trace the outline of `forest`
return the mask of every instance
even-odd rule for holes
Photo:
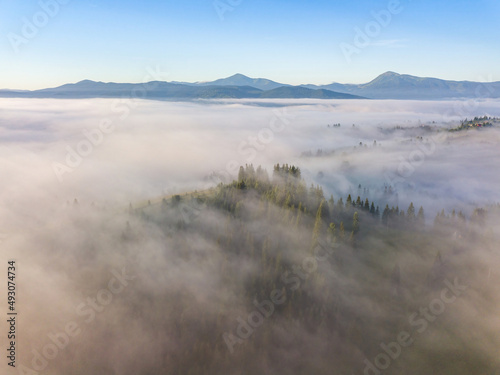
[[[321,186],[307,185],[298,166],[276,163],[271,175],[263,168],[250,165],[240,167],[237,180],[205,191],[173,196],[158,203],[129,208],[130,219],[122,235],[123,243],[140,243],[152,228],[162,231],[176,257],[210,269],[213,274],[206,296],[200,297],[186,286],[174,289],[161,296],[141,295],[138,305],[155,307],[141,309],[138,314],[165,313],[165,321],[155,315],[151,321],[161,338],[175,343],[174,347],[164,344],[160,368],[171,374],[269,373],[310,374],[353,373],[376,374],[417,374],[428,373],[453,374],[488,373],[492,365],[491,358],[477,352],[477,343],[466,341],[456,322],[472,320],[467,303],[476,303],[486,310],[494,308],[489,289],[481,289],[489,269],[483,258],[494,251],[495,236],[490,226],[498,216],[499,205],[478,208],[468,218],[463,212],[439,212],[435,218],[426,218],[423,207],[411,203],[407,208],[383,206],[364,197],[326,197]],[[498,337],[491,332],[477,331],[483,345],[498,343]]]

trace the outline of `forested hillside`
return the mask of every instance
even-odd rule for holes
[[[477,343],[463,341],[475,329],[476,321],[468,306],[475,303],[486,311],[492,310],[491,288],[485,287],[488,265],[483,258],[494,251],[495,236],[489,225],[498,215],[498,206],[479,208],[469,217],[460,212],[441,213],[425,222],[424,209],[416,203],[404,208],[386,206],[382,208],[364,197],[325,197],[322,187],[305,184],[299,167],[277,164],[270,175],[263,168],[250,165],[240,168],[238,179],[205,192],[174,196],[159,203],[130,209],[130,220],[121,237],[126,248],[142,242],[148,234],[160,230],[165,239],[165,256],[181,274],[186,262],[211,276],[202,281],[204,292],[193,289],[191,284],[183,281],[157,295],[139,294],[138,315],[148,318],[162,349],[156,355],[166,373],[174,374],[262,374],[282,372],[288,374],[349,374],[354,373],[383,374],[488,374],[493,358],[485,347],[498,345],[498,336],[479,327],[475,335],[482,340],[482,355],[477,352]]]

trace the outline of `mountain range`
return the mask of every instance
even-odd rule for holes
[[[391,72],[385,72],[370,82],[362,84],[349,84],[333,83],[325,85],[303,85],[295,86],[260,78],[251,78],[241,74],[236,74],[230,77],[208,82],[168,82],[156,81],[145,83],[108,83],[86,80],[53,88],[30,91],[22,90],[0,90],[0,97],[51,98],[115,98],[135,96],[151,99],[166,99],[175,100],[184,99],[247,98],[307,98],[330,99],[359,99],[363,98],[380,99],[400,99],[433,100],[459,98],[500,98],[500,82],[491,82],[453,81],[434,78],[425,78]]]
[[[392,72],[385,72],[370,82],[363,84],[346,84],[334,83],[327,85],[320,86],[312,85],[303,85],[308,88],[332,90],[375,99],[429,99],[433,100],[440,99],[465,98],[500,98],[500,82],[489,82],[455,81],[420,77]]]

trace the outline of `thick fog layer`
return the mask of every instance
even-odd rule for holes
[[[69,374],[154,374],[191,350],[204,353],[210,349],[176,341],[176,328],[188,322],[203,332],[205,320],[224,311],[225,323],[214,346],[227,348],[223,333],[236,330],[237,318],[250,312],[244,298],[245,283],[227,285],[219,267],[226,263],[233,274],[249,278],[263,271],[257,264],[227,257],[216,238],[212,242],[201,232],[175,236],[175,217],[170,217],[172,229],[166,230],[130,212],[151,202],[154,207],[165,197],[209,188],[236,178],[240,164],[261,165],[271,173],[275,163],[299,165],[308,186],[312,183],[323,186],[325,197],[344,198],[349,194],[374,201],[382,211],[386,203],[406,210],[411,201],[424,208],[428,227],[438,211],[462,210],[469,219],[474,209],[499,202],[500,129],[495,127],[448,133],[466,118],[500,116],[500,100],[448,101],[306,100],[225,100],[182,102],[96,99],[86,100],[48,100],[0,99],[0,230],[1,260],[6,270],[8,259],[17,259],[19,365],[24,373]],[[462,275],[470,265],[467,293],[443,314],[444,327],[424,333],[413,354],[410,346],[390,373],[414,373],[407,369],[424,360],[426,351],[449,351],[474,338],[470,353],[492,363],[500,347],[499,338],[480,336],[500,329],[498,303],[491,302],[498,298],[498,246],[490,239],[499,237],[500,219],[491,215],[490,232],[483,243],[470,241],[459,246],[476,248],[475,256],[460,254],[442,261]],[[411,316],[412,311],[399,311],[378,296],[380,285],[374,285],[367,297],[351,293],[358,288],[356,278],[342,278],[322,264],[318,269],[326,280],[339,284],[338,298],[349,308],[360,312],[360,320],[377,323],[343,350],[353,364],[344,373],[364,373],[367,358],[372,362],[381,350],[380,341],[398,340],[388,334],[392,314]],[[328,373],[320,361],[327,351],[325,335],[297,327],[295,333],[309,350],[303,353],[275,349],[281,361],[310,356],[318,361],[318,373]],[[418,285],[418,268],[429,266],[429,258],[417,255],[396,260],[407,283],[420,292],[418,303],[430,303],[438,294],[424,294]],[[200,228],[211,228],[212,233],[232,225],[221,213],[210,209],[201,218]],[[260,222],[249,222],[252,233],[271,233],[276,242],[285,241],[287,226],[264,227]],[[301,252],[282,255],[289,264],[301,263]],[[447,324],[464,327],[455,336],[446,338]],[[238,343],[234,374],[240,374],[236,365],[246,346]],[[288,333],[277,326],[272,334],[284,338]],[[248,207],[259,211],[259,202],[252,202]],[[296,238],[311,236],[297,229]],[[364,275],[364,264],[352,274]],[[384,272],[393,273],[393,260]],[[6,288],[1,289],[0,298],[6,300]],[[2,348],[9,345],[2,333]],[[386,244],[374,243],[374,248],[383,248]],[[190,253],[178,251],[188,245]],[[453,271],[447,282],[453,283]]]

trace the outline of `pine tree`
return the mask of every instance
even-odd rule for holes
[[[414,222],[416,219],[415,213],[415,209],[413,203],[414,202],[411,202],[407,210],[407,218],[409,222]]]
[[[268,174],[267,170],[259,167],[256,172],[257,176],[257,177],[265,187],[269,186],[270,182],[269,174]]]
[[[425,222],[424,211],[423,207],[421,206],[418,212],[416,222],[417,220],[417,226],[421,229],[425,226]]]
[[[374,216],[376,215],[375,206],[373,202],[372,201],[370,209],[370,213]]]
[[[273,170],[273,179],[276,180],[280,175],[280,166],[278,162],[274,167]]]
[[[446,216],[443,208],[442,211],[438,213],[437,213],[436,217],[434,221],[434,226],[437,227],[445,223],[446,219]]]
[[[245,171],[243,167],[244,166],[240,166],[238,176],[238,182],[240,183],[244,181],[245,179]]]
[[[362,207],[362,202],[360,196],[358,196],[356,202],[356,207]]]
[[[328,239],[329,243],[333,245],[336,241],[336,227],[334,223],[330,223],[328,229]]]
[[[359,216],[357,211],[356,211],[353,216],[353,233],[354,235],[358,233],[359,231]]]
[[[341,198],[337,201],[336,210],[338,213],[342,213],[344,208],[344,206],[343,199]]]
[[[352,199],[350,193],[347,198],[347,199],[345,207],[348,209],[352,206]]]
[[[316,214],[316,218],[313,230],[312,244],[312,248],[313,250],[316,246],[319,240],[319,238],[323,230],[323,221],[324,213],[326,202],[325,200],[322,200]]]
[[[345,231],[344,224],[342,221],[340,224],[339,232],[339,236],[341,240],[344,240],[345,238]]]
[[[332,215],[335,208],[335,202],[333,196],[334,195],[331,195],[329,200],[328,203],[329,209],[331,214],[332,212]]]
[[[365,200],[364,206],[364,210],[368,212],[370,209],[370,205],[367,197]]]
[[[382,222],[384,225],[388,225],[389,216],[390,214],[390,210],[388,204],[387,204],[382,214]]]

